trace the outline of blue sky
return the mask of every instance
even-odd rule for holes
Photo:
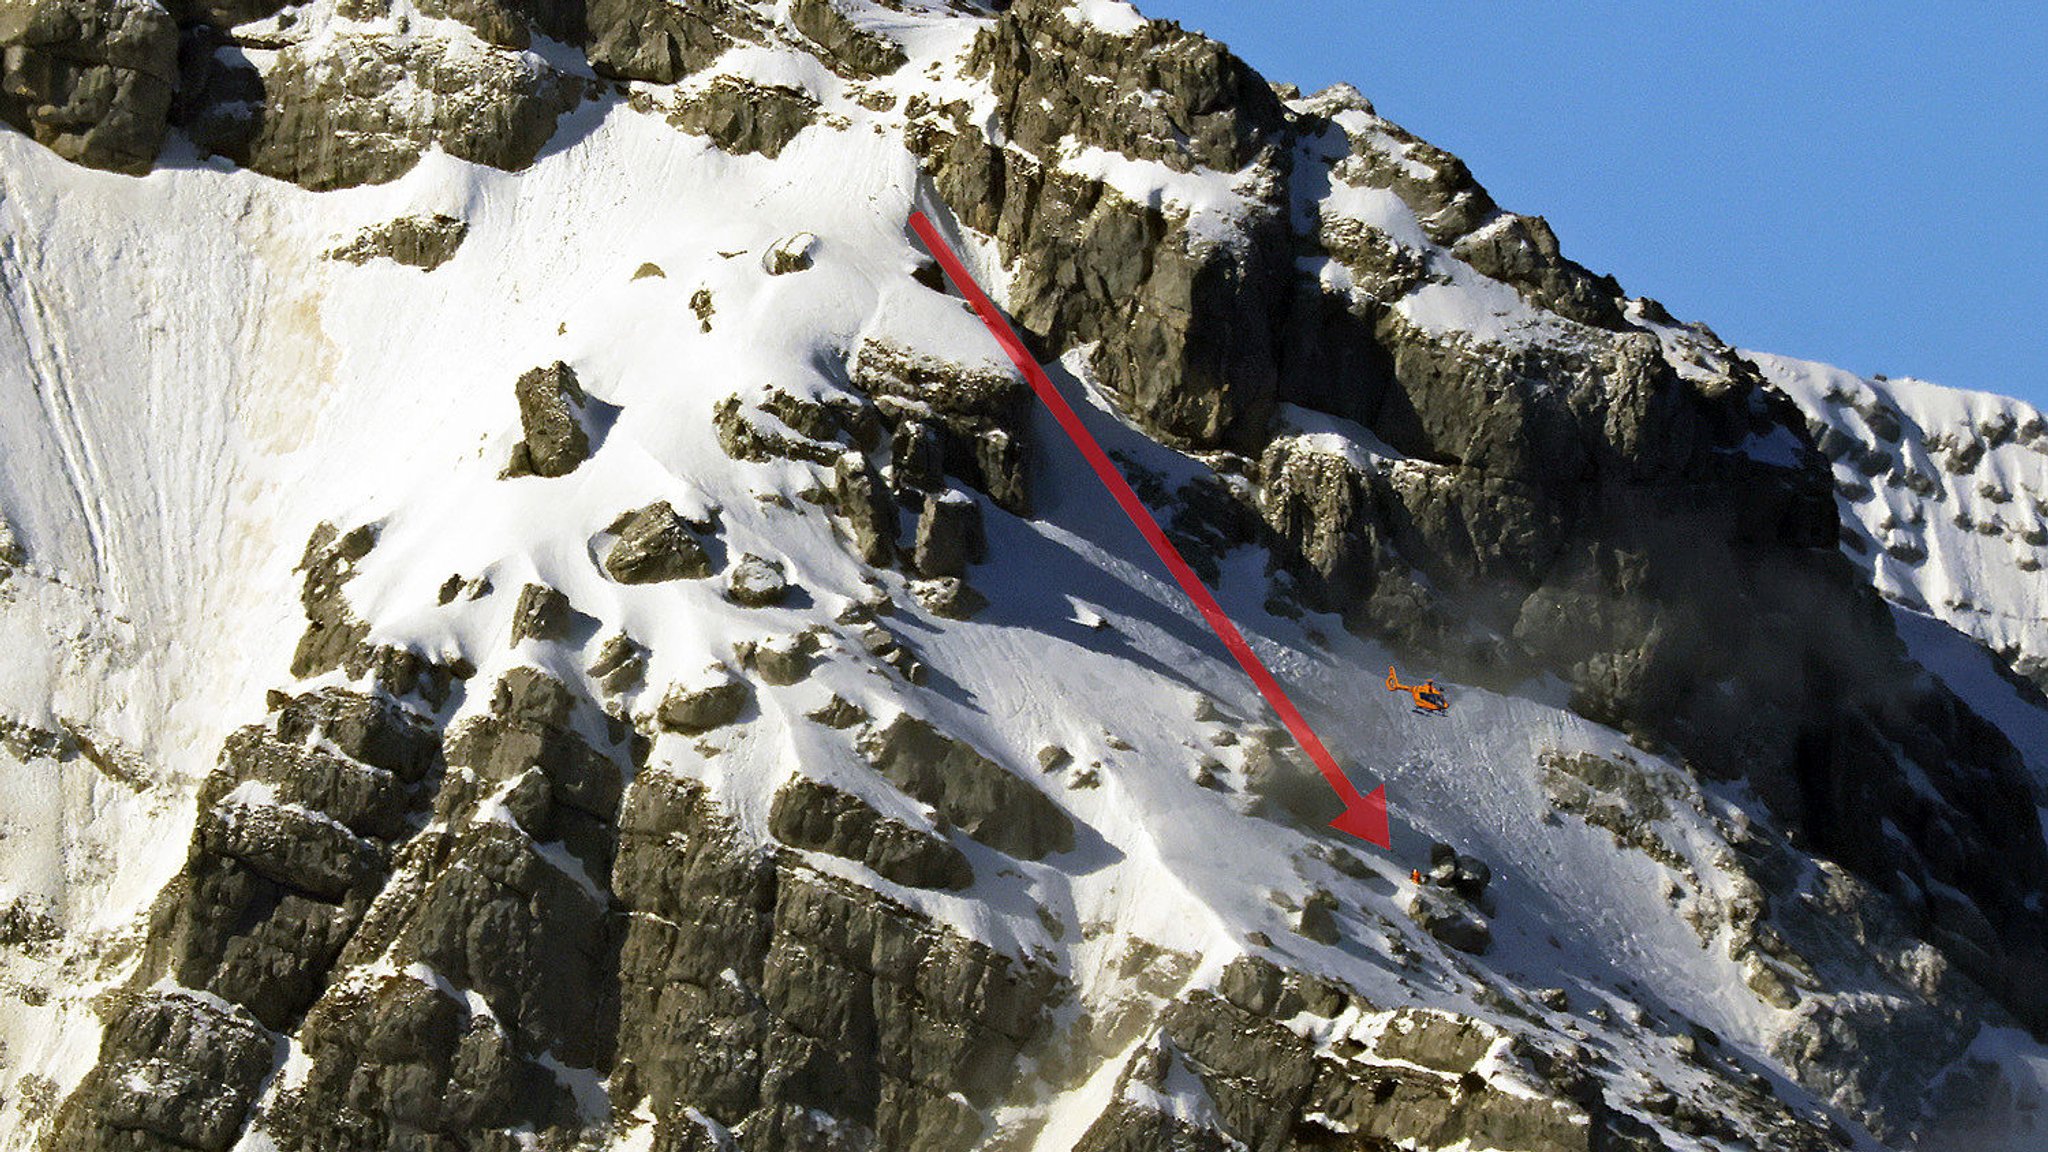
[[[1225,41],[1269,78],[1310,89],[1349,80],[1386,116],[1463,158],[1504,207],[1549,218],[1568,255],[1743,346],[1828,361],[1859,372],[1914,376],[2019,396],[2048,407],[2048,72],[2048,11],[2016,4],[1614,3],[1527,4],[1268,0],[1136,0],[1147,15],[1175,19]]]

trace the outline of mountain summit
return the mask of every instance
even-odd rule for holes
[[[1276,87],[1216,43],[1112,0],[312,0],[308,4],[0,0],[0,388],[0,1148],[26,1152],[659,1150],[1418,1150],[2033,1149],[2048,1145],[2048,841],[2047,621],[2048,425],[2025,404],[1742,351],[1568,259],[1545,221],[1501,209],[1460,161],[1381,118],[1356,90]],[[1391,797],[1390,851],[1329,830],[1341,806],[908,227],[915,211],[932,219],[1353,781]],[[1441,716],[1388,689],[1387,666],[1443,689]]]

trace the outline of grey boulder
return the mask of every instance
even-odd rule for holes
[[[707,577],[712,571],[710,559],[689,528],[668,502],[662,501],[623,515],[610,528],[619,537],[603,561],[605,570],[615,580],[627,584],[642,584]]]

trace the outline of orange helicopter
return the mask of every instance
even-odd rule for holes
[[[1395,667],[1390,666],[1385,684],[1390,692],[1408,692],[1412,696],[1416,712],[1426,715],[1440,715],[1448,711],[1448,700],[1441,690],[1437,688],[1432,678],[1419,685],[1404,684],[1399,680]]]

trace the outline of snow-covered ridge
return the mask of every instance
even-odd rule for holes
[[[1909,378],[1866,378],[1824,365],[1761,353],[1749,353],[1774,384],[1800,404],[1824,454],[1831,457],[1844,524],[1844,547],[1886,597],[1911,610],[1931,615],[1984,644],[2038,684],[2048,683],[2048,482],[2048,417],[2024,402],[1993,394],[1953,389]]]

